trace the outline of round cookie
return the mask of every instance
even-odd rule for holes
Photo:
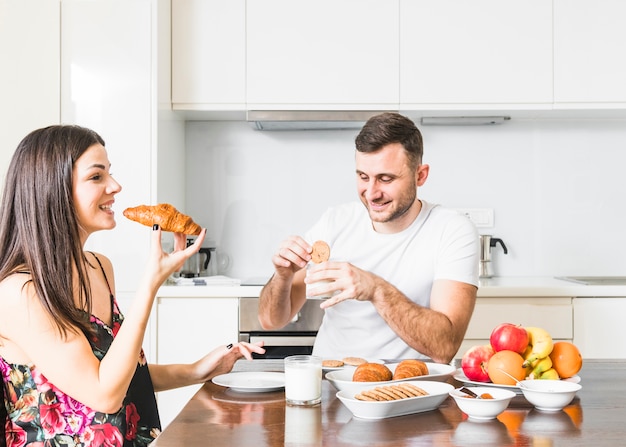
[[[325,367],[340,367],[344,366],[344,362],[340,360],[336,360],[328,359],[322,361],[322,366]]]
[[[358,366],[362,364],[367,363],[367,360],[363,358],[357,357],[346,357],[342,359],[345,364],[347,365],[354,366]]]
[[[323,241],[319,240],[314,242],[311,255],[312,257],[312,262],[317,263],[325,262],[329,259],[330,255],[330,248],[328,244]]]

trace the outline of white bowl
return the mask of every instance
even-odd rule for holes
[[[428,393],[428,395],[402,399],[391,401],[365,401],[359,400],[354,397],[358,392],[352,392],[344,390],[336,392],[336,397],[352,412],[355,417],[366,419],[380,419],[434,410],[439,407],[448,396],[449,392],[455,388],[448,383],[436,381],[407,381],[418,386]],[[368,389],[377,387],[370,384]]]
[[[507,408],[512,399],[517,394],[513,391],[499,388],[489,387],[466,387],[479,396],[484,393],[489,393],[494,399],[482,399],[474,398],[461,391],[461,388],[453,389],[449,394],[455,401],[457,405],[463,413],[467,414],[470,419],[483,420],[494,419]]]
[[[573,383],[561,380],[546,380],[537,379],[533,380],[525,380],[520,382],[520,388],[525,398],[539,410],[546,411],[559,411],[569,404],[573,399],[578,391],[582,388],[580,384]]]
[[[373,388],[377,386],[389,385],[400,382],[417,380],[420,381],[445,381],[455,371],[455,367],[448,364],[441,364],[426,362],[429,371],[428,375],[398,380],[375,382],[354,382],[352,379],[354,373],[354,369],[345,369],[328,372],[325,377],[338,391],[346,391],[354,395],[363,389]],[[386,365],[393,373],[398,364],[398,362]]]

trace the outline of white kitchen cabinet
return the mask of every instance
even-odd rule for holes
[[[245,0],[172,0],[172,106],[174,110],[244,110],[246,99],[245,85],[246,65],[246,29]]]
[[[624,317],[626,313],[626,297],[591,297],[587,298],[574,298],[574,343],[579,349],[584,359],[591,359],[626,358],[626,327],[624,323]]]
[[[157,72],[157,13],[162,2],[154,0],[113,0],[102,2],[87,0],[64,0],[61,4],[61,91],[61,121],[93,128],[105,141],[113,175],[122,186],[122,191],[116,195],[115,209],[117,226],[114,230],[95,233],[88,239],[88,248],[105,254],[112,260],[116,274],[116,287],[118,291],[134,291],[146,260],[150,243],[150,230],[123,217],[122,212],[125,208],[142,204],[152,204],[158,202],[157,187],[169,178],[177,178],[177,170],[183,169],[184,164],[167,163],[167,175],[156,176],[158,165],[166,159],[158,146],[157,79],[162,74]],[[179,209],[184,212],[184,203],[174,201]],[[173,152],[178,148],[169,140],[168,146]],[[169,78],[169,68],[165,75]]]
[[[496,326],[502,323],[508,323],[545,328],[550,333],[554,340],[564,340],[571,341],[574,337],[574,325],[572,297],[531,297],[527,298],[519,297],[498,297],[496,298],[477,298],[473,315],[466,332],[464,340],[455,358],[460,358],[471,347],[477,345],[488,344],[491,333]]]
[[[399,100],[398,33],[398,0],[331,0],[309,1],[275,0],[247,0],[247,109],[292,109],[335,110],[339,109],[372,110],[397,109]]]
[[[626,43],[626,28],[623,21],[626,16],[626,2],[619,0],[554,0],[554,83],[556,108],[626,107],[626,59],[623,54]]]
[[[199,359],[219,345],[238,342],[238,298],[201,298],[183,297],[169,298],[159,297],[157,301],[156,311],[157,343],[157,360],[158,364],[190,363]],[[157,398],[163,427],[167,426],[200,387],[200,384],[177,389],[159,392]]]
[[[478,0],[470,2],[459,0],[400,0],[400,108],[404,110],[438,108],[466,109],[509,108],[515,109],[551,107],[553,98],[552,83],[552,3],[542,0],[516,0],[504,2],[500,0]]]
[[[35,129],[60,123],[60,73],[60,13],[58,1],[52,0],[0,0],[0,86],[0,190],[3,186],[6,171],[14,151],[22,138]]]

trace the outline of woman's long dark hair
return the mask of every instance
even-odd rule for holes
[[[74,163],[89,147],[98,143],[104,146],[104,140],[92,130],[72,125],[55,125],[33,131],[20,142],[10,163],[0,204],[0,282],[13,273],[23,271],[30,274],[35,291],[62,335],[77,328],[89,331],[89,322],[83,310],[90,314],[92,305],[90,288],[73,196],[72,177]],[[77,278],[78,290],[74,288],[74,274]],[[78,309],[74,297],[76,292],[79,298]]]

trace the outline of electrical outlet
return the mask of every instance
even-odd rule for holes
[[[479,228],[489,228],[494,226],[494,210],[492,209],[456,208],[460,213],[465,215]]]

